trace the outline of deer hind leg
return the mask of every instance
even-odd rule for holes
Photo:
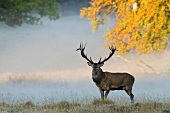
[[[132,87],[126,87],[125,90],[126,93],[130,96],[131,102],[132,104],[134,101],[134,96],[132,92]]]

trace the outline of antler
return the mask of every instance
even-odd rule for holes
[[[81,52],[81,56],[87,60],[88,61],[94,64],[94,63],[91,58],[91,56],[89,60],[87,57],[88,56],[84,54],[85,47],[87,43],[86,43],[84,47],[83,48],[83,44],[81,42],[80,45],[80,49],[79,47],[76,51],[80,50]]]
[[[111,57],[114,53],[116,50],[116,46],[114,49],[112,46],[108,48],[111,50],[111,51],[108,57],[106,58],[102,61],[101,62],[101,57],[98,63],[99,64],[101,64],[108,60],[110,57],[111,59]]]

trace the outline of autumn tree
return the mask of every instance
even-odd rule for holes
[[[80,10],[80,17],[87,17],[90,21],[92,27],[92,31],[96,31],[98,29],[99,25],[105,25],[108,20],[108,16],[111,20],[114,15],[116,18],[115,26],[107,31],[104,37],[106,40],[106,45],[111,44],[116,44],[118,51],[124,53],[128,53],[132,50],[134,50],[138,53],[141,54],[146,53],[150,53],[153,51],[157,51],[161,52],[162,51],[166,48],[168,41],[170,30],[170,1],[168,0],[91,0],[90,5],[89,7],[85,7]]]
[[[0,0],[0,22],[6,22],[4,23],[10,26],[20,26],[24,23],[31,24],[36,24],[40,23],[40,21],[41,17],[48,16],[49,19],[51,20],[55,20],[59,18],[58,10],[59,6],[59,4],[54,0]]]

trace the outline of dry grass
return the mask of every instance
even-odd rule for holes
[[[29,101],[25,103],[16,103],[14,104],[0,103],[0,112],[5,113],[28,113],[170,113],[170,103],[166,103],[154,101],[148,101],[147,99],[147,102],[143,101],[136,103],[133,104],[127,103],[123,105],[118,104],[115,102],[111,100],[107,100],[103,101],[101,100],[95,99],[88,103],[78,102],[73,101],[73,102],[64,101],[47,103],[39,104],[34,104],[33,102]]]

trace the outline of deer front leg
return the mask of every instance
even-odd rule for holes
[[[110,89],[108,89],[107,91],[106,89],[105,95],[105,99],[107,99],[107,97],[110,91]]]
[[[101,99],[104,100],[104,91],[100,89],[99,88],[101,95]]]

